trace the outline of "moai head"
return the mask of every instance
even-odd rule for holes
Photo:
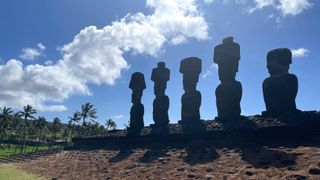
[[[152,72],[151,80],[154,81],[155,85],[154,86],[154,93],[157,97],[159,95],[163,95],[165,94],[166,84],[167,86],[167,81],[169,81],[170,77],[170,71],[169,69],[165,67],[165,62],[159,62],[156,69],[155,67]]]
[[[196,90],[196,86],[202,69],[201,64],[201,59],[200,59],[196,57],[191,57],[189,58],[183,59],[180,64],[180,73],[184,74],[183,75],[183,87],[185,91],[191,91]]]
[[[268,52],[267,57],[267,67],[269,72],[271,76],[277,75],[288,74],[289,68],[289,66],[292,62],[292,54],[290,50],[286,48],[277,48],[279,49],[275,49]]]
[[[144,76],[143,74],[139,72],[136,72],[132,74],[131,79],[129,86],[130,89],[132,89],[132,103],[140,103],[143,91],[146,87]]]
[[[240,58],[240,45],[236,43],[233,41],[233,37],[228,37],[223,39],[223,43],[219,45],[214,48],[214,62],[219,65],[218,66],[219,79],[223,82],[225,82],[234,81],[235,79],[236,74],[238,71],[239,62]]]

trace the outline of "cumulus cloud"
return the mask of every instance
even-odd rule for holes
[[[50,60],[48,60],[44,62],[44,65],[48,65],[47,66],[55,64],[54,63],[54,62]]]
[[[44,51],[46,48],[43,44],[39,43],[37,44],[37,48],[24,48],[21,50],[22,52],[20,56],[21,59],[26,60],[33,60],[39,57],[39,56],[43,56],[44,55]]]
[[[53,66],[31,65],[24,67],[21,61],[11,59],[5,64],[0,66],[0,76],[7,82],[0,84],[0,106],[21,107],[27,104],[31,104],[39,110],[42,111],[61,111],[66,109],[66,107],[60,104],[55,104],[49,105],[44,102],[61,102],[73,94],[78,93],[85,94],[89,94],[89,91],[86,85],[81,81],[68,74],[68,71],[61,62]]]
[[[149,16],[142,13],[131,14],[100,29],[94,26],[90,26],[81,30],[79,34],[74,37],[73,41],[60,47],[59,50],[62,54],[62,58],[55,63],[51,61],[46,61],[44,65],[37,64],[25,66],[20,60],[13,59],[0,66],[0,75],[7,83],[0,83],[0,106],[20,107],[24,105],[29,104],[42,111],[62,111],[67,108],[62,103],[71,96],[75,94],[91,95],[88,84],[104,84],[111,85],[115,84],[116,80],[121,77],[121,72],[129,67],[123,56],[124,53],[131,52],[135,54],[147,54],[155,57],[165,44],[172,45],[176,45],[185,42],[189,38],[194,38],[199,40],[208,39],[208,26],[197,6],[195,0],[146,0],[146,6],[154,11]],[[37,49],[25,48],[22,55],[20,57],[25,60],[32,60],[39,56],[41,56],[46,47],[39,43]]]
[[[292,54],[293,58],[307,57],[310,53],[310,51],[308,49],[304,48],[299,48],[297,49],[291,49]]]

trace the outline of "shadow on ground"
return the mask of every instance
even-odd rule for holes
[[[197,148],[193,147],[187,147],[186,150],[187,154],[183,159],[185,162],[191,165],[199,164],[203,164],[205,163],[214,161],[220,157],[220,156],[214,148],[202,147]]]
[[[159,148],[153,147],[149,149],[148,149],[144,154],[139,160],[139,162],[145,163],[149,163],[162,157],[168,156],[167,153],[168,152],[168,148]]]
[[[280,168],[292,166],[296,165],[296,163],[297,155],[293,153],[289,153],[281,150],[277,150],[266,147],[256,147],[254,148],[242,148],[240,152],[241,158],[244,161],[250,164],[256,168],[267,168],[271,167]]]
[[[130,156],[130,155],[134,153],[135,152],[131,149],[120,149],[120,151],[113,157],[109,159],[109,163],[116,163],[124,160]]]

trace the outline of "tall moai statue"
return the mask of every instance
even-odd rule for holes
[[[182,97],[181,100],[182,105],[181,114],[181,120],[179,123],[183,125],[183,127],[189,131],[193,131],[199,128],[196,128],[200,126],[201,126],[200,117],[201,95],[201,94],[196,88],[202,68],[202,60],[196,57],[191,57],[189,58],[183,59],[180,64],[180,71],[183,75],[183,88],[185,92]]]
[[[167,133],[168,131],[169,115],[168,117],[169,102],[169,98],[166,94],[165,96],[165,92],[167,85],[167,81],[169,81],[170,77],[170,71],[169,69],[165,67],[165,62],[159,62],[156,68],[153,69],[151,77],[151,80],[154,81],[154,93],[156,97],[155,98],[153,102],[153,119],[155,123],[155,124],[151,126],[152,128],[152,132],[155,133]]]
[[[298,89],[298,81],[297,77],[293,74],[289,74],[289,66],[292,62],[292,54],[290,50],[286,48],[279,48],[270,51],[267,55],[267,66],[270,76],[264,80],[263,85],[263,91],[264,99],[266,107],[266,111],[262,112],[262,115],[267,116],[271,116],[292,115],[300,112],[296,107],[295,99],[297,95]]]
[[[130,122],[128,130],[128,135],[139,135],[141,130],[144,126],[144,122],[143,118],[144,114],[144,107],[142,103],[141,102],[141,98],[143,94],[143,90],[146,89],[145,79],[143,74],[139,72],[136,72],[132,74],[131,79],[129,86],[129,88],[133,90],[132,91],[131,101],[133,104],[130,111]]]
[[[216,103],[218,114],[217,119],[224,120],[222,119],[227,119],[240,117],[241,111],[240,103],[242,96],[242,86],[240,82],[235,79],[239,64],[240,56],[240,45],[234,42],[232,37],[228,37],[223,39],[223,43],[219,45],[214,48],[214,57],[213,59],[214,63],[218,64],[218,73],[221,84],[217,87],[215,92],[216,98]]]

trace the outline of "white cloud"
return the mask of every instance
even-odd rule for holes
[[[212,64],[210,67],[210,69],[206,71],[205,72],[201,77],[201,78],[205,79],[212,75],[213,75],[213,71],[212,73],[213,70],[218,71],[218,65],[216,64]]]
[[[124,117],[124,115],[117,115],[112,118],[116,120],[119,119],[120,119]]]
[[[39,44],[37,45],[39,49],[39,50],[43,51],[47,48],[41,43],[37,43]]]
[[[312,7],[312,2],[311,4],[310,0],[245,0],[241,2],[241,4],[252,3],[253,1],[254,7],[249,8],[248,12],[251,13],[257,10],[259,10],[263,9],[267,7],[270,7],[280,12],[283,17],[290,15],[294,16],[299,14],[308,9]],[[235,1],[238,3],[240,2]]]
[[[307,57],[310,53],[311,52],[307,49],[303,48],[299,48],[297,49],[291,49],[292,54],[293,58]]]
[[[249,9],[249,13],[251,13],[257,10],[262,9],[266,7],[271,6],[275,4],[275,0],[253,0],[255,4],[255,7]]]
[[[49,66],[49,65],[53,65],[55,63],[53,61],[49,60],[48,60],[44,62],[44,65]]]
[[[24,48],[20,51],[22,51],[22,54],[20,56],[21,59],[26,60],[33,60],[40,56],[43,56],[44,55],[44,51],[46,48],[43,44],[39,43],[37,44],[37,48]]]
[[[246,10],[248,13],[252,13],[258,10],[261,10],[266,8],[269,7],[280,12],[280,14],[284,17],[290,15],[295,16],[312,7],[313,5],[310,0],[232,0],[234,1],[228,0],[222,0],[223,4],[227,4],[231,2],[236,2],[234,3],[246,6]],[[208,5],[216,1],[214,0],[204,0],[204,3]]]
[[[53,102],[60,103],[75,93],[86,94],[90,94],[86,85],[81,81],[69,75],[67,71],[60,62],[54,66],[30,65],[24,68],[22,62],[14,59],[12,59],[5,64],[0,66],[0,76],[6,80],[6,83],[0,83],[0,106],[21,107],[27,104],[31,104],[40,111],[59,111],[64,110],[67,108],[61,104],[55,104],[49,105],[45,103],[49,102]]]
[[[280,3],[277,7],[281,11],[284,16],[290,15],[294,15],[293,16],[300,14],[303,11],[310,8],[313,5],[308,1],[310,0],[279,0],[279,4]]]
[[[208,5],[214,2],[214,0],[204,0],[204,3]]]
[[[284,17],[289,16],[287,15],[295,16],[312,7],[313,4],[310,1],[312,0],[235,0],[236,3],[239,4],[247,6],[246,10],[248,13],[252,13],[258,10],[261,10],[266,8],[270,8],[279,12],[279,16]],[[272,12],[272,17],[274,17],[274,15]],[[270,18],[270,15],[267,17]]]
[[[207,72],[206,70],[204,74],[203,72],[203,76],[202,74],[201,78],[205,79],[213,74],[211,70],[207,70]]]
[[[74,37],[73,41],[59,48],[59,50],[62,54],[62,58],[54,64],[47,60],[44,65],[35,64],[24,67],[21,61],[13,59],[0,66],[0,77],[6,79],[6,83],[0,83],[0,106],[21,107],[29,103],[39,110],[44,111],[61,111],[67,109],[62,103],[71,96],[75,94],[91,95],[88,84],[106,84],[111,85],[115,84],[116,80],[121,77],[121,72],[129,67],[122,54],[130,51],[137,54],[145,54],[156,56],[161,50],[165,44],[172,45],[183,43],[189,38],[194,38],[199,40],[208,39],[208,27],[207,23],[200,12],[194,0],[146,0],[146,6],[154,11],[151,15],[146,15],[139,13],[128,15],[120,20],[115,22],[100,29],[94,26],[85,27],[80,33]],[[42,44],[38,44],[38,49],[26,48],[21,58],[27,60],[31,60],[42,55],[45,48]]]
[[[268,15],[268,19],[270,19],[274,18],[275,15],[273,13]]]
[[[137,13],[133,15],[129,15],[119,21],[117,21],[101,29],[91,26],[84,29],[76,36],[72,42],[64,46],[60,49],[64,55],[63,60],[64,64],[69,67],[73,74],[87,82],[92,82],[98,84],[104,83],[113,85],[120,76],[122,70],[128,67],[127,63],[123,57],[123,53],[131,50],[135,53],[140,53],[156,56],[166,42],[170,42],[174,45],[182,43],[188,38],[207,39],[207,35],[208,26],[202,15],[198,10],[194,0],[147,0],[147,7],[154,9],[154,13],[147,16],[141,13]]]

